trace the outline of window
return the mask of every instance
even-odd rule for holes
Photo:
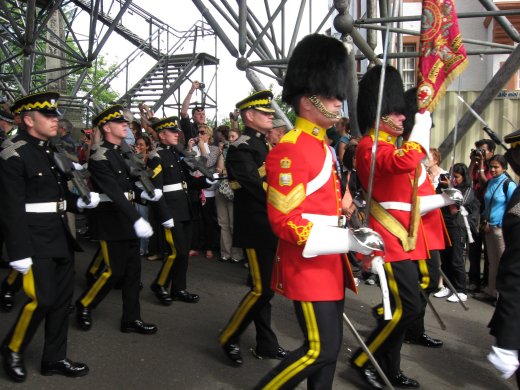
[[[402,58],[402,76],[404,85],[404,89],[407,90],[411,88],[416,86],[417,77],[416,70],[416,59],[414,56],[409,58]],[[403,44],[403,53],[410,52],[416,52],[417,48],[415,43],[410,44]]]

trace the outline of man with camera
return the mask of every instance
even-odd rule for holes
[[[206,84],[194,80],[190,89],[182,104],[180,114],[181,117],[180,122],[180,127],[184,135],[185,140],[183,144],[187,144],[188,140],[198,137],[198,126],[205,123],[206,119],[204,105],[202,102],[202,106],[195,106],[192,110],[192,117],[193,121],[191,122],[188,114],[188,110],[191,100],[193,94],[195,90],[200,90],[202,94]]]
[[[475,142],[475,148],[470,151],[470,157],[469,173],[472,179],[472,186],[476,196],[483,208],[484,203],[484,196],[486,189],[487,183],[491,176],[488,162],[494,155],[496,144],[490,139],[482,139]],[[474,243],[469,244],[469,251],[468,255],[470,263],[469,274],[469,291],[475,291],[480,289],[480,263],[482,251],[483,238],[480,233],[474,237]],[[485,259],[487,257],[484,250]]]

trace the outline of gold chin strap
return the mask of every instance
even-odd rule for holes
[[[329,111],[317,97],[316,95],[313,95],[309,97],[308,98],[318,111],[323,114],[326,118],[335,119],[340,119],[341,117],[340,113],[339,112],[335,112]]]
[[[381,120],[393,130],[396,131],[401,132],[403,131],[403,127],[400,127],[395,124],[389,116],[384,116],[380,118],[382,119]]]

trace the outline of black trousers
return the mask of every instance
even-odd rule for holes
[[[173,229],[168,229],[160,228],[164,235],[166,243],[169,248],[169,254],[162,266],[154,282],[154,284],[167,288],[171,287],[174,292],[187,289],[187,275],[189,259],[189,251],[191,246],[192,230],[192,221],[175,221]]]
[[[441,259],[442,269],[446,276],[452,284],[458,293],[467,293],[466,284],[466,275],[463,252],[466,240],[466,233],[464,228],[458,227],[449,227],[448,231],[452,245],[441,252]],[[480,259],[479,261],[479,268],[480,266]]]
[[[11,269],[4,279],[1,284],[1,292],[4,293],[9,291],[15,293],[19,291],[22,286],[23,276],[21,273],[13,269]]]
[[[99,277],[101,273],[105,270],[105,264],[102,251],[101,250],[101,246],[99,246],[94,254],[88,267],[87,266],[86,276],[89,277],[95,278]]]
[[[428,296],[433,292],[437,290],[440,276],[440,251],[436,250],[432,250],[430,253],[430,258],[426,260],[420,260],[415,262],[418,268],[420,286]],[[424,319],[427,304],[426,300],[422,294],[420,294],[420,315],[414,323],[409,326],[404,339],[416,340],[425,332]]]
[[[419,318],[421,305],[418,280],[419,276],[418,268],[414,261],[407,260],[385,263],[384,267],[389,287],[393,318],[387,321],[380,319],[375,329],[366,340],[366,344],[387,376],[392,377],[398,374],[400,370],[400,352],[406,330]],[[360,349],[353,355],[353,361],[356,366],[363,367],[369,360],[368,355]]]
[[[220,246],[220,228],[218,224],[216,205],[215,197],[207,197],[205,204],[201,207],[202,223],[201,228],[202,226],[201,237],[200,235],[201,244],[200,242],[201,249],[214,251],[218,251]]]
[[[485,242],[483,238],[484,234],[481,230],[479,233],[474,235],[474,243],[469,244],[468,256],[470,265],[468,275],[470,283],[474,284],[478,287],[481,287],[481,261],[482,251],[484,254],[484,261],[483,280],[487,282],[488,267],[487,252]],[[484,244],[484,249],[481,248]]]
[[[248,260],[252,286],[250,290],[242,300],[228,323],[219,336],[219,341],[222,346],[228,343],[233,343],[237,344],[242,333],[244,332],[251,322],[254,322],[256,329],[256,352],[261,355],[268,356],[275,356],[279,347],[278,341],[276,336],[271,328],[271,306],[270,302],[274,295],[270,287],[271,278],[275,254],[275,248],[264,249],[255,249],[247,248],[246,253]]]
[[[42,358],[42,362],[52,362],[66,358],[67,349],[67,337],[69,321],[68,308],[72,300],[74,281],[74,262],[72,251],[67,258],[33,258],[33,264],[29,272],[23,276],[23,287],[28,299],[22,307],[14,324],[4,340],[3,345],[8,347],[12,352],[23,353],[36,332],[41,322],[45,320],[44,348]]]
[[[139,285],[141,273],[141,267],[139,251],[139,243],[138,239],[130,239],[132,240],[110,241],[99,240],[102,252],[105,270],[93,285],[81,295],[78,301],[82,306],[93,309],[100,303],[111,290],[115,284],[121,281],[122,291],[123,307],[122,322],[128,322],[141,319],[139,297],[140,290]]]
[[[291,353],[262,379],[255,389],[293,389],[307,377],[307,388],[314,390],[327,390],[332,388],[337,359],[341,346],[343,334],[342,314],[344,307],[344,300],[339,301],[307,302],[294,301],[294,306],[299,325],[303,333],[304,339],[303,345]]]

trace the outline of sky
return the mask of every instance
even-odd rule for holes
[[[218,101],[218,122],[234,109],[234,104],[250,94],[252,88],[243,71],[238,70],[236,66],[236,58],[232,57],[224,46],[218,41],[216,55],[220,62],[218,69],[217,97]],[[202,16],[191,0],[134,0],[134,3],[177,30],[187,30],[198,20],[202,20]],[[145,54],[129,66],[129,75],[123,74],[111,83],[111,87],[122,95],[125,91],[125,85],[127,78],[130,87],[153,65],[154,61]],[[119,63],[135,50],[134,46],[115,33],[113,33],[101,52],[109,62]],[[307,7],[312,6],[312,21],[307,20],[310,18],[306,8],[302,23],[302,30],[299,34],[298,40],[311,31],[308,25],[312,23],[314,30],[326,14],[328,8],[327,1],[320,0],[307,1]],[[286,38],[288,42],[293,33],[294,23],[301,0],[288,0],[286,7]],[[148,26],[135,22],[132,16],[128,14],[122,24],[129,27],[140,36],[146,37],[148,33]],[[210,54],[215,54],[215,42],[214,37],[200,38],[197,44],[197,51],[204,51]],[[221,27],[225,30],[234,45],[238,47],[238,35],[220,16],[216,15],[221,23]],[[263,1],[249,1],[248,5],[254,9],[256,18],[264,20],[265,10]],[[276,95],[281,92],[281,88],[274,79],[258,74],[261,80],[267,88],[273,84],[273,91]],[[190,84],[186,83],[181,88],[181,101],[186,94]],[[272,13],[276,8],[280,1],[268,0]],[[213,71],[206,69],[205,83],[210,82]],[[167,115],[177,115],[177,112],[160,112],[158,116]],[[188,44],[184,49],[191,50],[192,45]],[[232,0],[228,2],[236,7],[236,2]],[[200,93],[192,100],[200,100]],[[203,2],[211,9],[208,1]],[[216,114],[208,113],[210,117]],[[330,26],[326,25],[322,31]]]

